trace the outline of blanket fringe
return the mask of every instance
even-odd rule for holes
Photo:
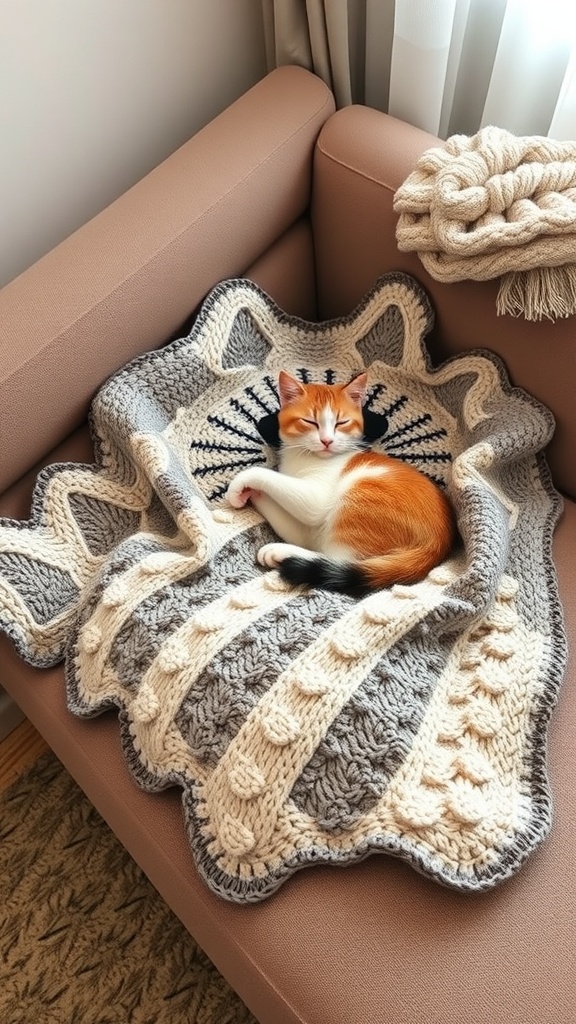
[[[576,314],[576,264],[554,267],[544,267],[518,272],[512,271],[502,276],[497,299],[497,315],[524,316],[525,319],[535,321],[546,318],[553,321]]]

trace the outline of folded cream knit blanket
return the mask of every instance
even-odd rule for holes
[[[434,279],[445,282],[501,278],[497,307],[498,313],[509,313],[531,319],[567,317],[576,313],[576,142],[559,142],[543,137],[518,137],[499,127],[487,126],[471,137],[456,134],[444,144],[424,152],[413,171],[395,194],[394,209],[398,212],[397,241],[400,251],[416,251],[426,269]]]
[[[207,299],[190,336],[134,361],[104,384],[92,407],[96,466],[55,465],[40,473],[30,523],[0,522],[0,624],[30,663],[47,666],[65,657],[68,709],[84,718],[117,708],[125,756],[136,781],[150,791],[178,785],[182,792],[187,832],[198,870],[217,894],[244,903],[268,896],[295,870],[317,863],[346,864],[381,850],[399,856],[444,885],[478,892],[510,876],[548,832],[552,813],[546,766],[547,725],[564,669],[566,650],[551,550],[552,531],[561,506],[541,452],[554,429],[551,414],[521,390],[511,388],[501,363],[487,353],[473,352],[431,369],[423,340],[433,321],[428,299],[416,282],[402,274],[384,277],[349,318],[312,325],[284,314],[250,281],[224,282]],[[382,428],[376,447],[414,464],[448,488],[457,511],[463,545],[419,584],[378,591],[361,600],[313,589],[293,588],[255,562],[257,549],[273,535],[254,508],[231,509],[223,499],[229,482],[241,466],[275,462],[275,452],[262,441],[262,423],[278,411],[277,374],[283,366],[304,380],[344,381],[365,367],[369,376],[368,413]]]

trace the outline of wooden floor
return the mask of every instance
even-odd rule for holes
[[[23,720],[0,744],[0,792],[4,791],[18,776],[42,754],[50,748],[28,720]]]

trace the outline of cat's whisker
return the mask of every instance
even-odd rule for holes
[[[288,447],[298,455],[304,453],[313,453],[314,449],[308,444],[291,444],[286,447]]]

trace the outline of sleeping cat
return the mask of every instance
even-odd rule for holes
[[[364,449],[362,406],[366,398],[367,374],[362,372],[346,385],[303,384],[283,370],[279,375],[280,410],[278,416],[281,449],[279,471],[261,467],[247,468],[233,479],[226,494],[230,504],[238,509],[250,501],[284,541],[265,544],[256,555],[261,565],[277,568],[284,579],[295,584],[306,584],[359,596],[394,583],[415,583],[448,555],[455,538],[454,516],[447,498],[435,484],[415,468],[395,458]]]

